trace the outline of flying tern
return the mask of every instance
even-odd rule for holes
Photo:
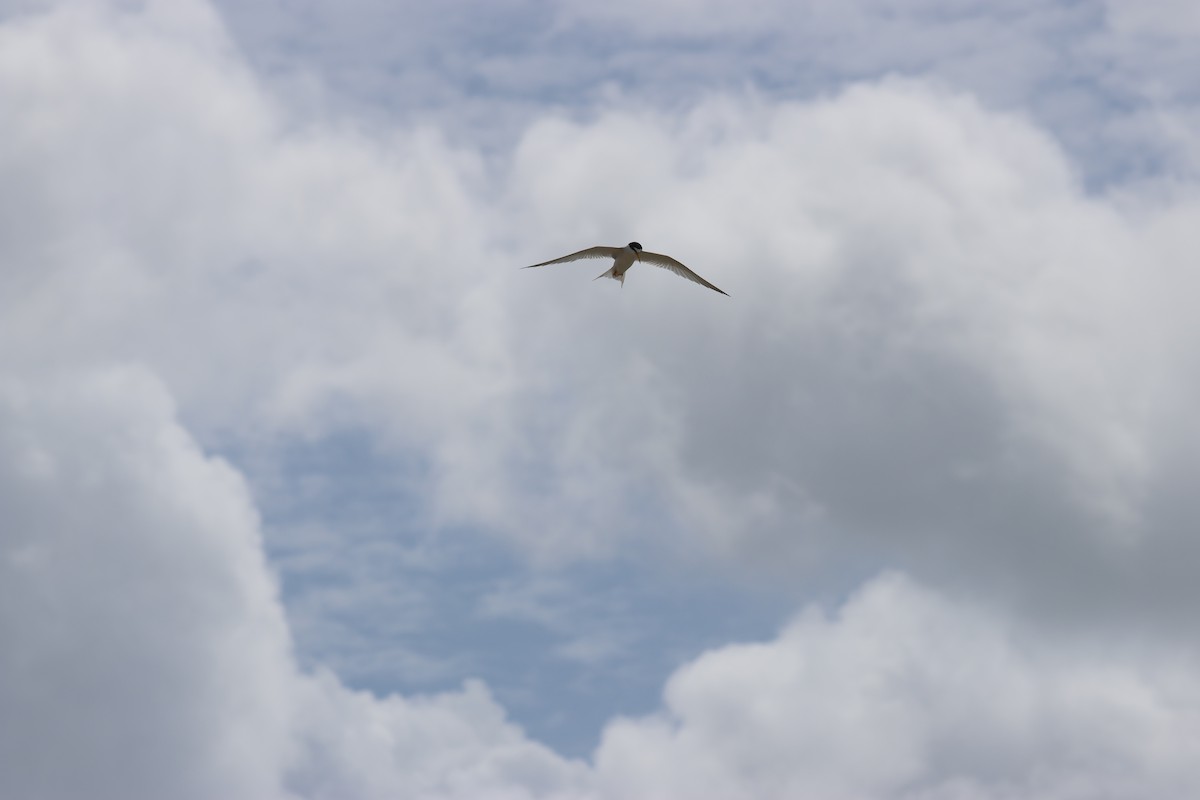
[[[669,256],[645,251],[638,242],[630,242],[626,247],[595,246],[555,259],[524,267],[531,268],[586,259],[599,259],[610,258],[614,260],[613,266],[595,279],[607,277],[617,280],[623,285],[625,274],[636,261],[664,268],[680,276],[727,296],[728,294],[698,275],[682,263]]]

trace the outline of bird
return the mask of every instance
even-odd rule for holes
[[[619,281],[623,285],[625,274],[635,262],[642,262],[667,269],[680,276],[727,296],[727,293],[698,275],[679,261],[666,255],[645,251],[639,242],[631,242],[624,247],[597,246],[589,248],[558,258],[525,267],[525,269],[580,260],[610,258],[614,260],[612,267],[593,280],[609,277]]]

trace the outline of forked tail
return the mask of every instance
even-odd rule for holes
[[[614,266],[603,273],[597,276],[594,280],[607,277],[612,278],[619,281],[623,288],[624,273],[618,274],[615,273],[616,267],[614,263]]]

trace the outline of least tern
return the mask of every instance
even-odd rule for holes
[[[623,285],[625,274],[636,261],[650,264],[667,269],[680,276],[727,296],[728,294],[704,279],[676,259],[665,255],[644,251],[639,242],[630,242],[626,247],[595,246],[562,257],[523,268],[531,268],[586,259],[612,258],[614,262],[611,268],[594,279],[609,277],[619,281]]]

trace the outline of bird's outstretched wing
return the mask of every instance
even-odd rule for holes
[[[682,263],[666,255],[645,251],[641,251],[639,255],[640,261],[667,269],[680,276],[727,296],[729,294],[702,278]]]
[[[522,268],[530,268],[585,259],[615,258],[622,248],[602,246],[595,246],[555,259],[528,266]]]

